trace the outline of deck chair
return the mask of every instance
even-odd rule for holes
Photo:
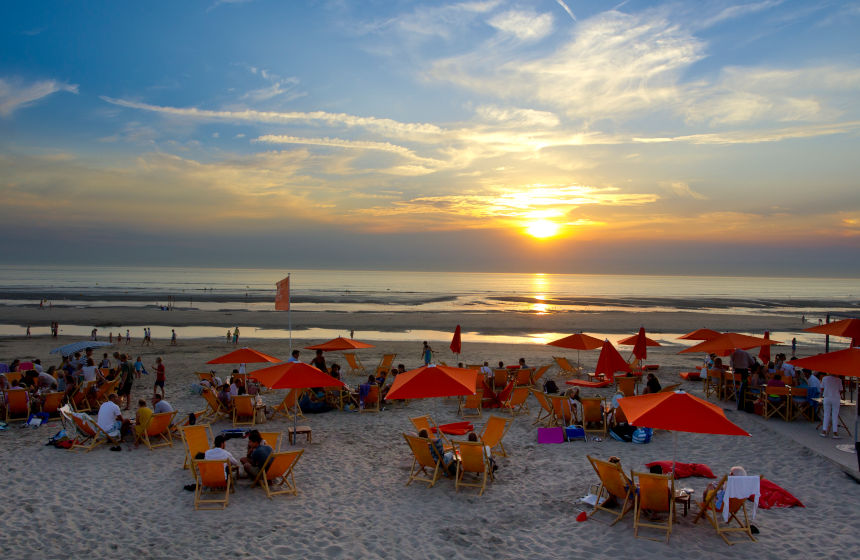
[[[676,384],[667,385],[667,386],[661,388],[659,392],[663,393],[674,392],[679,388],[681,384],[680,383],[676,383]]]
[[[492,455],[496,455],[504,457],[508,456],[507,452],[502,442],[503,439],[511,425],[513,419],[492,415],[488,419],[483,431],[479,436],[480,440],[489,448]]]
[[[740,374],[734,373],[736,374],[726,374],[724,377],[722,395],[723,400],[729,401],[736,400],[738,395],[737,394],[741,387],[741,383],[742,379]]]
[[[359,413],[370,412],[374,412],[379,413],[381,409],[379,386],[375,383],[370,386],[367,394],[364,398],[364,401],[359,408]]]
[[[600,482],[594,507],[589,516],[593,517],[599,509],[616,516],[610,525],[614,525],[624,517],[633,507],[633,495],[635,491],[635,487],[631,479],[627,477],[619,463],[613,463],[597,459],[587,454],[587,458],[596,472]],[[616,503],[621,504],[621,511],[618,512],[603,505],[610,497],[614,497]]]
[[[431,452],[429,440],[415,436],[409,435],[404,433],[403,436],[412,451],[413,456],[413,460],[406,486],[415,480],[428,483],[428,488],[433,486],[439,479],[443,473],[441,462],[441,458],[435,458]],[[428,473],[428,470],[433,472]]]
[[[793,387],[791,389],[791,398],[792,402],[791,407],[791,419],[795,421],[799,416],[811,421],[815,420],[815,410],[808,398],[808,389],[804,387],[803,388]]]
[[[382,374],[386,374],[389,373],[393,362],[396,356],[395,352],[390,354],[384,354],[375,370],[375,376],[378,377]]]
[[[20,388],[13,388],[6,391],[6,407],[5,418],[7,423],[14,420],[28,420],[30,413],[29,393],[26,389]]]
[[[354,353],[349,352],[345,352],[343,355],[349,367],[349,374],[359,375],[367,375],[367,370],[363,365],[359,357]]]
[[[599,397],[581,397],[580,401],[582,406],[582,423],[586,433],[600,433],[605,439],[607,428],[606,416],[604,408],[603,399]],[[593,427],[595,423],[598,427]]]
[[[577,423],[568,397],[564,395],[548,395],[547,397],[553,409],[552,425],[565,427]]]
[[[212,389],[216,387],[215,377],[213,373],[209,372],[195,372],[195,373],[200,381],[206,381]]]
[[[497,390],[506,386],[508,382],[508,377],[509,371],[506,369],[494,369],[493,372],[493,389]]]
[[[481,375],[477,376],[476,389],[474,394],[461,397],[458,401],[458,415],[463,418],[478,418],[482,417],[483,401],[483,381]]]
[[[93,380],[79,385],[77,389],[71,396],[73,406],[76,412],[87,412],[93,409],[90,402],[89,397],[95,390],[98,381]]]
[[[791,420],[791,406],[792,402],[791,395],[791,387],[784,387],[773,386],[761,388],[764,394],[761,400],[763,404],[762,411],[762,415],[766,420],[775,415],[781,418],[785,421]]]
[[[193,462],[197,481],[194,505],[196,510],[205,509],[225,509],[229,502],[229,494],[234,491],[233,482],[228,460],[197,460]]]
[[[655,474],[632,471],[631,475],[633,480],[637,485],[637,490],[635,494],[634,513],[634,536],[639,537],[638,532],[641,527],[665,530],[667,544],[671,534],[674,517],[674,479],[672,474]],[[667,513],[667,520],[663,522],[652,519],[640,520],[643,510],[652,514],[657,513]],[[651,540],[659,540],[648,537],[642,537]]]
[[[426,430],[431,436],[435,433],[443,442],[443,446],[446,451],[453,449],[453,445],[450,439],[442,431],[438,429],[437,425],[429,415],[428,415],[409,418],[411,422],[416,429],[417,434],[421,432],[421,430]]]
[[[298,402],[305,390],[295,388],[290,390],[279,405],[274,406],[274,417],[281,416],[291,419],[305,418],[300,409]]]
[[[109,400],[109,395],[114,392],[116,392],[116,388],[120,380],[105,381],[97,390],[94,397],[95,401],[94,407],[97,407]]]
[[[279,451],[279,447],[281,435],[281,432],[269,432],[259,431],[262,438],[272,449],[275,453]]]
[[[60,417],[60,414],[59,410],[62,404],[65,393],[61,391],[51,392],[45,394],[45,398],[42,407],[42,412],[47,414],[51,417]]]
[[[459,491],[460,487],[474,487],[479,488],[478,496],[481,496],[486,488],[487,482],[494,479],[490,461],[483,442],[474,442],[466,441],[457,443],[457,452],[459,456],[455,478],[455,491]],[[467,482],[463,480],[466,473],[471,473],[476,476],[475,482]]]
[[[721,504],[716,506],[722,490],[724,498],[727,487],[728,476],[724,475],[720,480],[715,490],[707,493],[705,501],[699,504],[700,510],[693,521],[694,525],[702,518],[706,518],[712,525],[718,534],[729,546],[743,541],[729,539],[729,535],[736,534],[746,535],[753,542],[757,541],[753,536],[746,507],[747,499],[742,497],[723,499]],[[729,508],[727,512],[723,512],[725,508]],[[742,513],[743,519],[739,518]]]
[[[632,376],[618,376],[614,377],[616,390],[622,393],[624,397],[635,396],[635,390],[637,378]]]
[[[214,422],[222,418],[227,418],[231,417],[231,413],[224,406],[218,398],[213,389],[204,389],[201,394],[207,403],[207,406],[201,416],[202,419],[212,422]]]
[[[171,424],[176,413],[176,411],[153,414],[146,428],[140,435],[136,435],[136,442],[142,442],[151,450],[159,447],[168,446],[172,447],[173,440],[171,429]]]
[[[234,427],[239,426],[254,426],[256,418],[256,410],[254,397],[250,395],[237,395],[232,398],[233,408],[232,422]]]
[[[210,424],[196,424],[194,425],[182,426],[179,428],[181,436],[185,449],[185,457],[183,465],[183,469],[187,469],[192,463],[197,453],[204,452],[213,447],[213,439]]]
[[[532,385],[532,381],[531,378],[534,372],[534,368],[522,368],[514,371],[515,377],[514,381],[515,387],[526,387]]]
[[[304,450],[282,452],[272,452],[252,484],[252,487],[258,484],[263,487],[270,500],[274,495],[287,494],[297,495],[297,490],[294,479],[293,470]]]
[[[532,425],[539,425],[548,426],[553,422],[554,414],[552,406],[548,399],[550,396],[536,389],[531,389],[533,395],[540,405],[540,409],[536,418]]]
[[[511,392],[508,399],[502,403],[502,407],[506,409],[510,412],[512,417],[518,414],[529,414],[530,412],[528,407],[527,400],[530,390],[529,386],[522,386],[518,387],[515,387]]]
[[[62,416],[73,424],[76,430],[77,434],[73,443],[69,450],[76,451],[83,448],[87,452],[91,451],[102,444],[109,443],[116,445],[122,442],[120,434],[111,435],[106,432],[97,424],[95,420],[85,413],[74,413],[64,407],[61,410]]]
[[[559,375],[564,376],[580,376],[582,373],[582,368],[572,366],[568,360],[564,357],[558,357],[554,356],[553,358],[560,370]]]
[[[531,380],[531,386],[537,387],[540,380],[546,373],[548,371],[552,364],[547,364],[539,367],[533,374]]]
[[[723,392],[723,370],[714,368],[707,371],[704,380],[704,393],[707,399],[713,394],[715,394],[717,399],[721,399]]]

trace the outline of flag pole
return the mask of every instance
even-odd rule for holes
[[[290,306],[291,295],[289,290],[287,294],[288,304],[288,317],[289,339],[289,346],[290,354],[292,354],[292,339],[291,316],[291,304]],[[290,273],[288,273],[287,281],[289,286]],[[295,432],[294,435],[295,438]]]

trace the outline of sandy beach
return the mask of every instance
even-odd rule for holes
[[[678,460],[708,464],[718,476],[737,463],[787,489],[803,502],[806,508],[760,510],[754,522],[759,529],[758,541],[727,547],[708,524],[691,524],[697,507],[686,517],[680,515],[669,544],[633,538],[632,515],[610,528],[604,515],[579,524],[575,519],[583,507],[578,502],[598,480],[585,456],[620,456],[625,469],[645,470],[645,462],[672,459],[672,434],[659,431],[647,446],[611,441],[538,445],[532,423],[539,405],[530,397],[531,415],[516,417],[504,443],[511,456],[499,459],[497,479],[480,498],[471,488],[455,494],[453,482],[445,479],[432,488],[416,483],[405,487],[411,454],[400,433],[412,431],[409,417],[430,413],[439,423],[457,421],[455,400],[438,399],[390,405],[378,415],[342,411],[308,416],[314,442],[297,442],[306,451],[294,472],[299,495],[268,498],[242,478],[225,511],[194,511],[193,494],[182,487],[192,481],[190,472],[182,469],[183,445],[151,451],[125,444],[120,454],[103,447],[85,455],[43,445],[61,426],[57,420],[38,429],[21,429],[16,422],[0,434],[0,454],[6,475],[5,515],[0,516],[0,547],[7,558],[115,557],[406,558],[540,558],[660,556],[667,558],[828,558],[849,557],[860,541],[857,531],[859,486],[835,464],[774,430],[758,416],[727,410],[728,417],[751,434],[751,438],[690,434],[678,434]],[[706,325],[721,330],[801,329],[798,317],[711,315],[692,313],[639,314],[604,312],[575,315],[504,314],[466,314],[456,318],[442,314],[294,314],[293,324],[345,329],[371,329],[449,328],[454,322],[476,332],[600,331],[632,333],[641,323],[654,332],[683,332]],[[147,366],[161,355],[167,367],[167,399],[181,414],[202,408],[202,398],[189,391],[197,370],[210,369],[204,362],[234,348],[223,340],[196,339],[170,346],[166,340],[156,340],[154,346],[124,345],[108,349],[142,356]],[[276,314],[254,313],[255,323],[240,314],[107,309],[54,310],[55,320],[85,324],[176,324],[245,325],[280,320]],[[576,352],[537,345],[465,344],[461,360],[470,363],[487,360],[511,363],[524,356],[530,365],[549,363],[555,354],[576,358]],[[48,350],[75,338],[13,337],[0,340],[0,361],[39,357],[46,366],[56,362]],[[664,385],[679,382],[678,371],[692,369],[701,357],[677,354],[680,346],[650,349],[648,362],[661,364],[658,376]],[[393,352],[410,369],[419,365],[421,341],[382,343],[359,354],[366,365],[374,366],[384,352]],[[290,353],[286,341],[243,339],[243,343],[283,359]],[[31,322],[38,310],[8,307],[7,322]],[[151,396],[151,375],[135,382],[133,399]],[[709,480],[692,477],[678,482],[700,494]],[[445,343],[436,343],[437,360],[456,361]],[[229,440],[228,449],[242,456],[245,440]],[[701,396],[701,383],[684,381],[682,389]],[[265,430],[287,430],[283,419],[264,424]],[[595,364],[598,352],[582,352],[586,368]],[[281,401],[283,390],[264,395],[267,405]],[[489,415],[500,412],[488,410],[474,423],[480,431]],[[793,429],[814,431],[813,424],[797,421]],[[823,346],[802,348],[801,356],[823,351]],[[294,338],[294,348],[320,342]],[[215,433],[232,426],[223,420],[212,426]],[[611,389],[583,391],[609,397]],[[312,358],[311,351],[302,351],[303,362]],[[327,358],[344,363],[337,353]]]

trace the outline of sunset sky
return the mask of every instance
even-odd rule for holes
[[[204,2],[3,2],[0,6],[0,215],[3,240],[0,262],[100,264],[365,268],[562,272],[857,275],[860,264],[860,2],[770,0],[679,2],[537,0],[468,2],[211,0]]]

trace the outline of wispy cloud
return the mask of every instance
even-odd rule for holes
[[[45,80],[27,83],[21,80],[0,78],[0,116],[9,117],[17,110],[30,105],[51,94],[63,91],[78,94],[78,85],[61,82],[54,80]]]
[[[538,14],[533,11],[511,10],[492,16],[488,22],[491,26],[522,41],[537,41],[552,33],[553,23],[553,16],[548,13]]]
[[[577,19],[573,12],[566,3],[562,0],[556,0],[557,4],[564,10],[571,19],[576,23]]]

